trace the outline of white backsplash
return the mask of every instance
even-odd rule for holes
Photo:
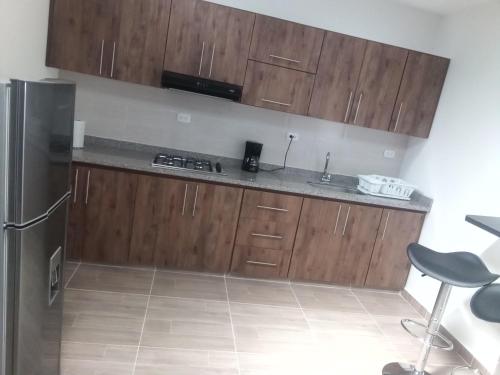
[[[250,140],[264,143],[262,162],[281,165],[288,142],[286,136],[288,131],[298,132],[301,138],[291,146],[287,164],[292,167],[321,171],[324,166],[325,154],[330,151],[333,155],[330,172],[353,175],[374,173],[395,176],[399,176],[409,137],[381,131],[334,123],[317,119],[271,111],[189,93],[165,90],[61,71],[60,77],[77,82],[76,119],[87,121],[87,135],[127,141],[237,158],[242,158],[245,141]],[[178,123],[177,113],[191,113],[191,123]],[[387,148],[396,152],[395,159],[384,159],[384,152]]]

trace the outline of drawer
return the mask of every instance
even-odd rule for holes
[[[267,221],[256,220],[254,219],[242,218],[239,223],[236,242],[239,245],[243,245],[255,247],[282,250],[291,250],[293,247],[296,230],[296,226],[290,224],[285,222]]]
[[[256,248],[258,247],[236,245],[235,247],[231,271],[236,274],[258,278],[286,278],[287,276],[291,255],[291,251],[284,251],[272,249]]]
[[[276,193],[272,193],[252,190],[245,190],[240,217],[262,221],[284,222],[296,225],[299,218],[303,200],[303,198],[299,197]]]
[[[242,99],[243,104],[285,112],[303,115],[307,115],[315,79],[315,75],[290,69],[270,65],[249,60],[247,70]]]

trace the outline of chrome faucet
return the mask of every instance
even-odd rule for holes
[[[328,173],[328,167],[331,155],[331,154],[329,151],[326,156],[326,158],[324,170],[321,180],[323,182],[331,182],[332,177],[331,174]]]

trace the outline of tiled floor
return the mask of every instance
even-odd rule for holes
[[[419,315],[399,294],[280,282],[272,282],[145,269],[122,268],[70,263],[66,269],[67,286],[65,300],[62,366],[64,375],[285,375],[305,374],[380,375],[382,366],[390,361],[414,361],[421,345],[405,333],[398,323],[402,317],[421,319]],[[454,353],[436,351],[430,358],[430,369],[438,369],[437,374],[449,374],[451,366],[463,364],[463,360]]]

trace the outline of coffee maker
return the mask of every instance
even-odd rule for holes
[[[259,170],[259,162],[262,152],[263,144],[254,142],[247,141],[246,144],[245,153],[242,166],[242,169],[249,172],[257,173]]]

